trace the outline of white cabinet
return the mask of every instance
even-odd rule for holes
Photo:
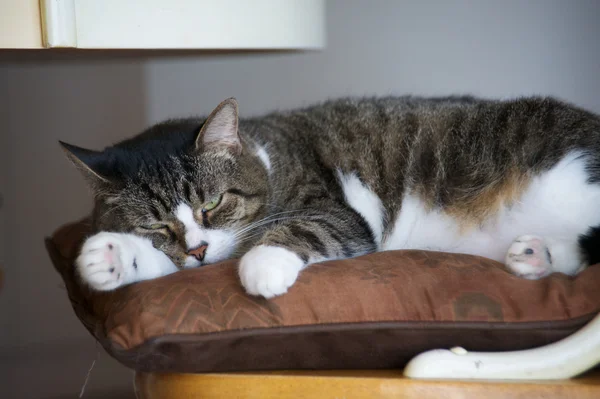
[[[321,49],[325,42],[325,0],[0,0],[0,48],[53,48],[62,47],[86,49]]]
[[[26,49],[37,48],[42,48],[42,32],[40,18],[40,9],[39,0],[0,0],[0,49],[5,48],[22,48]]]

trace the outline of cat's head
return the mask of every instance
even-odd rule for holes
[[[85,176],[95,196],[94,220],[95,230],[133,233],[150,239],[155,247],[168,255],[175,264],[181,267],[192,267],[229,258],[233,253],[252,233],[241,230],[264,215],[268,191],[266,167],[257,154],[257,148],[239,136],[237,102],[232,98],[222,102],[205,120],[195,119],[170,120],[153,126],[139,135],[99,152],[61,143],[69,158]]]

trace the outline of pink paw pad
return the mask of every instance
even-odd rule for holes
[[[107,247],[106,245],[107,250],[103,252],[104,258],[105,261],[110,264],[114,264],[116,254],[115,253],[114,246],[111,244],[107,244]],[[111,272],[112,274],[115,270],[114,266],[109,269],[110,274]]]

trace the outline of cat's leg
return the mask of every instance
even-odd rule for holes
[[[294,284],[300,271],[311,263],[334,259],[349,258],[376,251],[376,246],[372,233],[368,225],[358,213],[349,208],[339,204],[332,204],[330,213],[319,211],[304,211],[293,218],[280,222],[265,233],[257,244],[240,259],[239,274],[241,283],[249,294],[262,296],[268,298],[283,294]]]
[[[515,274],[521,277],[529,279],[539,279],[555,272],[560,272],[569,275],[575,275],[587,266],[583,258],[582,252],[578,241],[561,240],[530,235],[519,236],[511,245],[506,255],[505,264]]]
[[[174,272],[178,270],[171,260],[162,252],[154,248],[150,240],[131,234],[107,232],[101,232],[87,239],[82,248],[80,254],[75,263],[78,274],[85,283],[94,289],[103,291],[116,289],[121,286],[139,281],[160,277]]]

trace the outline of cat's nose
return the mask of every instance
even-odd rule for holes
[[[208,245],[208,243],[204,241],[202,241],[198,247],[188,250],[187,254],[191,256],[194,256],[197,260],[201,261],[204,259]]]

